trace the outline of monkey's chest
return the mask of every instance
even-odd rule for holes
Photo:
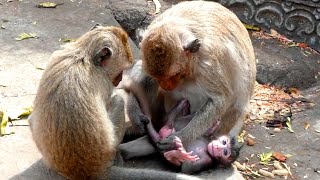
[[[175,91],[168,92],[170,95],[169,94],[167,99],[166,97],[166,108],[167,112],[169,110],[177,104],[180,100],[185,98],[189,100],[191,106],[190,109],[191,113],[198,111],[204,105],[208,98],[206,95],[207,93],[203,89],[196,85],[186,84],[174,90]]]

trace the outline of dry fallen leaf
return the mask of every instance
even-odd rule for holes
[[[284,169],[280,163],[279,161],[274,161],[273,166],[278,170]]]
[[[287,158],[285,156],[279,152],[275,152],[272,154],[272,158],[273,157],[279,161],[284,162],[285,162]]]
[[[274,174],[265,170],[261,169],[260,168],[258,172],[262,175],[266,177],[275,178]]]
[[[274,37],[278,37],[279,35],[279,34],[276,30],[272,29],[270,31],[270,35]]]
[[[251,139],[253,138],[247,137],[246,140],[247,145],[250,146],[254,146],[255,142]]]
[[[244,141],[244,136],[246,135],[246,131],[244,129],[238,137],[237,136],[237,140],[239,143],[243,143]]]
[[[310,126],[310,124],[309,123],[305,123],[304,128],[306,130],[308,130]]]
[[[279,128],[275,128],[274,127],[273,132],[277,133],[281,132],[281,129]]]
[[[246,170],[246,166],[245,166],[241,164],[237,161],[236,160],[233,164],[236,166],[238,170],[245,171]]]
[[[281,176],[285,176],[289,175],[289,172],[285,169],[281,169],[283,170],[273,170],[272,173],[273,174]]]

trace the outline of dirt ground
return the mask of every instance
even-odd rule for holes
[[[28,107],[32,104],[42,72],[40,68],[44,68],[52,52],[65,43],[60,40],[66,38],[76,38],[88,30],[97,23],[105,25],[113,25],[117,24],[105,7],[104,1],[96,0],[89,3],[82,1],[67,1],[53,9],[47,9],[34,7],[42,1],[38,0],[28,1],[29,0],[7,2],[6,0],[0,0],[0,26],[4,27],[0,29],[0,107],[7,109],[11,108]],[[304,95],[315,103],[314,107],[292,115],[292,125],[295,132],[291,133],[284,130],[274,136],[271,128],[267,129],[263,123],[250,123],[244,128],[257,139],[258,143],[254,146],[244,146],[239,159],[240,162],[259,162],[256,154],[272,150],[294,155],[287,160],[287,164],[291,167],[294,179],[320,179],[320,175],[317,171],[320,167],[320,132],[320,89],[316,84],[315,87],[303,91]],[[25,170],[41,157],[35,145],[32,140],[27,121],[23,120],[15,121],[11,129],[15,134],[0,137],[0,179],[7,179]],[[306,58],[298,48],[287,49],[282,46],[280,42],[257,40],[253,39],[257,59],[271,58],[278,59],[289,57],[293,59],[303,58],[312,60],[316,59],[320,60],[320,55],[313,54]],[[223,179],[237,179],[233,170],[225,170],[203,172],[203,176],[214,178]],[[38,38],[19,41],[15,40],[22,32],[36,34]],[[137,166],[150,167],[148,163],[140,164],[146,160],[142,159],[136,162]],[[305,123],[310,123],[310,128],[305,130]],[[135,49],[135,56],[139,57],[137,49]],[[134,160],[131,165],[135,166]]]

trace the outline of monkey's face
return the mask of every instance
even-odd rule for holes
[[[122,79],[122,74],[124,69],[131,67],[133,64],[132,54],[128,44],[128,37],[126,33],[122,29],[114,27],[97,27],[91,31],[97,31],[97,35],[98,37],[96,43],[95,43],[97,47],[97,51],[93,59],[95,66],[102,67],[105,71],[110,80],[114,86],[117,86]]]
[[[217,139],[212,141],[208,144],[208,151],[211,156],[217,159],[228,159],[231,154],[231,145],[229,137],[226,136],[222,136]]]
[[[141,43],[142,56],[143,64],[144,68],[148,74],[156,79],[162,89],[169,91],[176,89],[179,85],[183,83],[184,79],[189,76],[190,68],[189,66],[193,56],[200,48],[200,41],[191,34],[191,32],[177,28],[167,27],[169,26],[158,26],[150,30],[145,34]]]
[[[230,139],[228,136],[222,136],[212,141],[208,144],[208,152],[213,159],[218,161],[219,165],[226,167],[230,166],[234,161],[238,158],[240,150],[242,146],[236,143],[236,139],[234,137]]]
[[[177,47],[166,42],[156,41],[155,37],[148,41],[146,40],[142,42],[143,67],[149,75],[156,79],[161,88],[168,91],[174,90],[178,86],[182,83],[184,79],[187,75],[189,71],[187,70],[189,69],[187,61],[186,56],[182,47]]]

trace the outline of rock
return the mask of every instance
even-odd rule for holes
[[[287,48],[277,40],[273,39],[256,39],[252,36],[252,41],[258,61],[257,66],[257,81],[262,84],[269,84],[282,87],[294,87],[300,89],[304,89],[315,86],[320,84],[319,71],[320,68],[319,55],[314,53],[305,53],[305,50],[297,47],[293,47]],[[121,26],[126,30],[137,46],[139,43],[135,35],[136,28],[145,27],[157,16],[154,14],[155,10],[155,6],[152,1],[148,2],[144,0],[134,0],[136,1],[126,0],[121,1],[113,0],[107,0],[108,4],[107,7]],[[160,1],[161,5],[162,5],[160,13],[171,6],[177,3],[177,1]]]
[[[106,8],[110,10],[114,17],[122,27],[129,35],[133,40],[134,41],[136,41],[135,32],[137,28],[142,27],[149,25],[151,21],[154,17],[155,16],[151,14],[151,10],[155,7],[153,7],[154,5],[150,3],[149,3],[145,0],[134,0],[136,1],[128,0],[124,0],[120,1],[116,0],[107,0],[107,3]]]
[[[274,128],[273,132],[277,133],[281,132],[281,129],[279,128]]]
[[[258,60],[257,67],[257,81],[262,84],[269,84],[282,87],[294,87],[300,89],[305,89],[319,84],[319,76],[317,79],[319,68],[320,70],[319,56],[318,54],[312,53],[307,56],[303,54],[304,50],[296,47],[284,48],[282,44],[278,40],[272,39],[258,39],[252,38],[252,41],[254,48],[257,60]]]

